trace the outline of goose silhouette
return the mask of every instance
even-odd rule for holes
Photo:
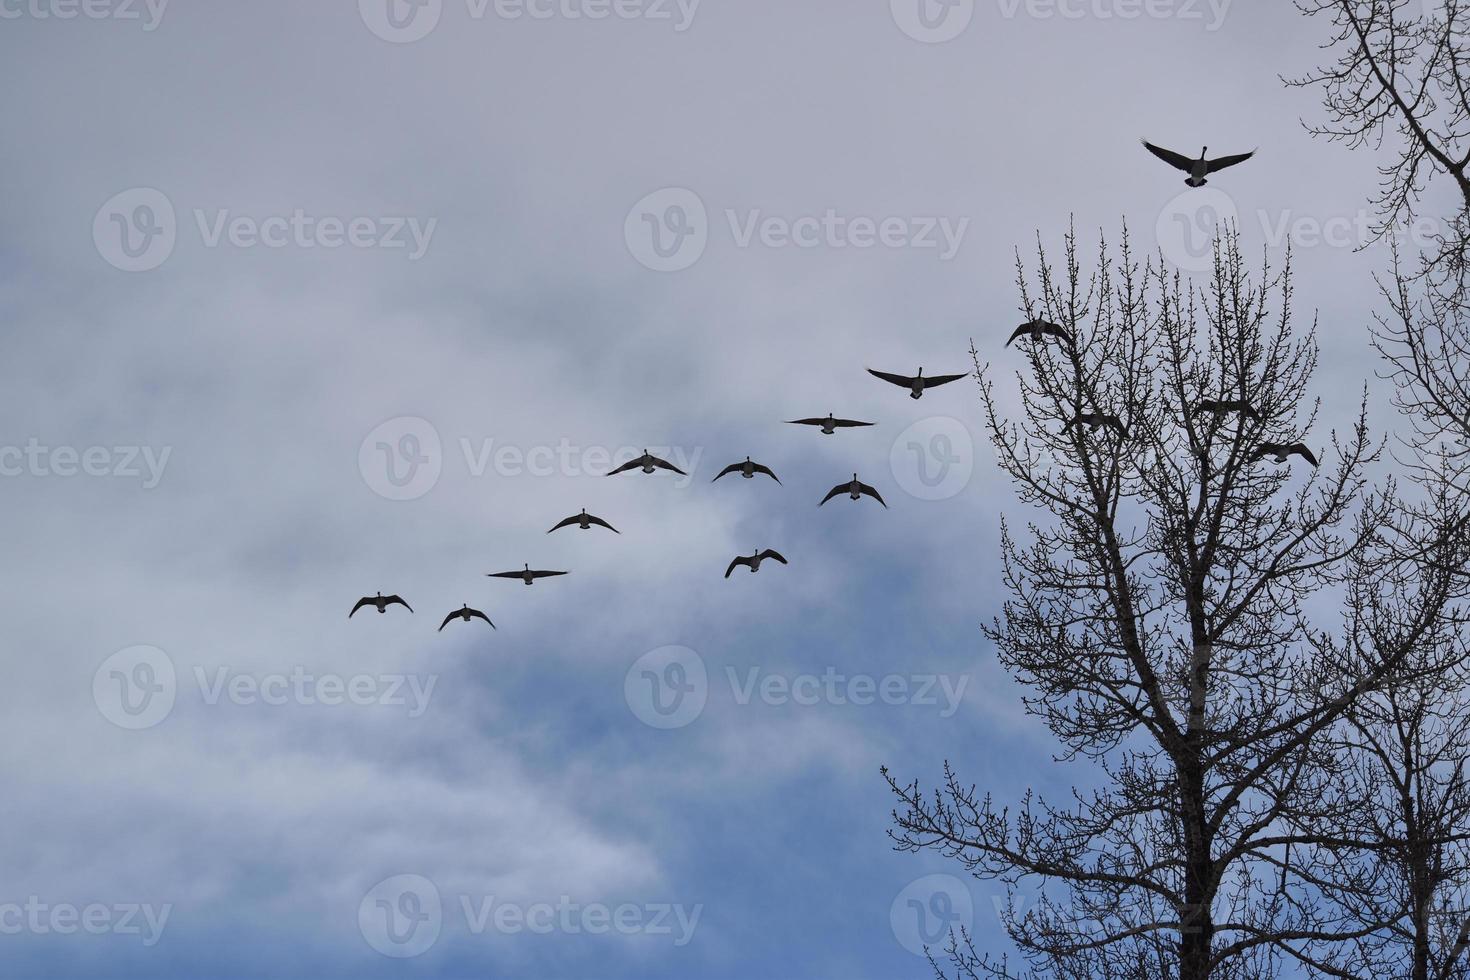
[[[1249,403],[1243,400],[1215,400],[1205,399],[1197,403],[1197,410],[1217,416],[1231,412],[1238,412],[1252,420],[1260,420],[1260,415]]]
[[[402,605],[412,613],[412,607],[398,595],[383,596],[380,592],[374,597],[364,597],[358,600],[349,614],[349,620],[360,609],[367,605],[375,606],[379,614],[384,614],[388,606],[394,604]]]
[[[827,418],[809,418],[797,420],[792,420],[787,424],[795,424],[815,426],[820,426],[823,435],[833,435],[838,428],[873,426],[875,423],[835,418],[830,412]]]
[[[789,563],[781,554],[772,549],[766,549],[762,551],[757,551],[751,556],[743,556],[737,557],[731,561],[725,573],[725,578],[728,579],[735,568],[741,565],[748,566],[752,574],[758,571],[763,561],[770,559],[778,562],[784,565]]]
[[[487,573],[487,577],[493,577],[509,579],[521,579],[527,587],[533,585],[535,580],[540,578],[567,575],[566,571],[530,570],[528,563],[522,571],[511,571],[496,573]]]
[[[768,476],[780,485],[780,480],[769,467],[753,462],[748,455],[743,463],[733,463],[723,469],[711,482],[714,482],[726,475],[737,472],[745,479],[753,479],[756,474],[763,474]]]
[[[451,621],[457,618],[469,623],[473,617],[482,619],[494,629],[495,625],[483,612],[469,607],[466,603],[460,610],[453,611],[445,617],[438,630],[442,631]]]
[[[1203,148],[1199,159],[1192,159],[1184,155],[1152,144],[1143,139],[1142,144],[1154,155],[1177,169],[1189,174],[1184,182],[1193,188],[1206,185],[1208,175],[1243,162],[1251,158],[1255,151],[1221,157],[1212,160],[1207,158],[1208,148]]]
[[[574,515],[561,521],[548,531],[548,534],[565,527],[576,525],[582,530],[589,530],[594,524],[603,527],[620,534],[611,524],[600,518],[588,514],[584,507],[579,515]]]
[[[1278,463],[1285,463],[1291,455],[1296,455],[1301,457],[1314,467],[1320,466],[1318,460],[1304,443],[1282,444],[1264,442],[1251,457],[1252,462],[1271,457]]]
[[[1103,426],[1109,426],[1126,438],[1128,434],[1126,426],[1116,415],[1103,413],[1080,413],[1067,422],[1065,428],[1069,429],[1075,426],[1084,425],[1094,432]]]
[[[1016,339],[1027,337],[1033,340],[1040,340],[1046,336],[1056,337],[1062,340],[1069,346],[1073,346],[1075,342],[1073,336],[1066,329],[1055,323],[1037,318],[1018,326],[1007,341],[1005,346],[1009,347]]]
[[[681,475],[687,475],[684,471],[671,463],[652,455],[645,449],[644,454],[631,460],[609,472],[608,477],[640,468],[644,474],[653,474],[659,468],[669,470]]]
[[[855,472],[852,481],[836,485],[822,500],[819,507],[835,497],[845,493],[849,495],[852,500],[857,501],[864,495],[871,496],[886,508],[886,503],[876,489],[859,481]]]
[[[911,377],[879,371],[869,368],[867,373],[899,387],[908,388],[912,399],[920,399],[926,389],[950,383],[968,377],[967,373],[933,376],[925,379],[921,366],[916,377]]]

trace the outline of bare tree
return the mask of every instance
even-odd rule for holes
[[[1463,291],[1470,227],[1470,90],[1464,81],[1470,61],[1470,3],[1465,0],[1295,0],[1306,15],[1330,18],[1333,30],[1325,46],[1337,59],[1302,77],[1286,80],[1292,86],[1321,86],[1327,122],[1307,127],[1313,133],[1355,148],[1389,145],[1392,161],[1380,167],[1380,185],[1373,202],[1380,218],[1375,230],[1380,236],[1416,216],[1420,197],[1435,172],[1453,181],[1461,205],[1440,232],[1440,247],[1430,264]]]
[[[1024,703],[1062,743],[1061,760],[1089,760],[1095,783],[1056,803],[1030,794],[1013,810],[963,782],[946,762],[943,784],[929,791],[884,772],[899,801],[891,834],[899,850],[938,849],[980,877],[1000,880],[1012,898],[1003,922],[1033,973],[1050,977],[1248,978],[1271,976],[1283,958],[1373,931],[1301,881],[1290,853],[1331,844],[1300,813],[1331,822],[1342,795],[1330,792],[1344,765],[1335,737],[1364,692],[1387,687],[1436,625],[1447,596],[1426,584],[1394,632],[1375,644],[1348,642],[1316,623],[1330,600],[1393,566],[1391,493],[1374,493],[1365,474],[1378,455],[1361,412],[1319,468],[1293,456],[1290,466],[1263,457],[1263,445],[1290,447],[1310,437],[1317,412],[1308,387],[1316,361],[1314,331],[1294,328],[1290,268],[1249,273],[1232,230],[1217,240],[1213,277],[1200,292],[1131,255],[1125,233],[1116,263],[1102,241],[1095,271],[1084,277],[1072,234],[1059,271],[1041,249],[1034,281],[1017,258],[1024,314],[1059,324],[1065,336],[1027,338],[1027,365],[1019,375],[1019,421],[1010,421],[989,369],[977,363],[991,441],[1021,500],[1045,512],[1023,545],[1003,527],[1003,579],[1012,597],[987,632],[1007,669],[1029,690]],[[1011,967],[964,939],[950,944],[951,967],[962,977],[1010,977]],[[1084,423],[1100,415],[1117,415],[1119,426]]]

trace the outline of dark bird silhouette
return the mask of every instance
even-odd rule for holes
[[[836,428],[873,426],[874,423],[835,418],[830,412],[827,418],[810,418],[789,421],[789,424],[820,426],[824,435],[833,435]]]
[[[770,468],[758,463],[754,463],[748,455],[743,463],[733,463],[723,469],[711,482],[715,481],[728,474],[738,472],[746,479],[753,479],[756,474],[765,474],[780,484],[780,480]]]
[[[736,566],[745,565],[750,568],[751,573],[757,572],[762,562],[768,559],[776,561],[784,565],[789,563],[781,554],[771,549],[755,552],[752,556],[737,557],[730,562],[724,577],[729,578]]]
[[[1253,462],[1273,456],[1275,463],[1285,463],[1290,455],[1296,455],[1301,457],[1314,467],[1320,466],[1318,460],[1305,444],[1300,443],[1288,444],[1278,444],[1266,442],[1262,444],[1251,458]]]
[[[1068,429],[1077,425],[1087,425],[1092,432],[1105,425],[1111,427],[1126,438],[1128,434],[1126,426],[1116,415],[1103,413],[1080,413],[1068,422],[1064,428]]]
[[[481,611],[470,608],[466,604],[459,610],[454,611],[446,616],[438,631],[442,631],[444,627],[457,617],[465,622],[470,622],[472,618],[479,618],[483,620],[493,628],[496,628],[492,621]]]
[[[1238,412],[1252,420],[1260,420],[1260,415],[1248,402],[1241,400],[1214,400],[1206,399],[1200,401],[1196,406],[1199,411],[1219,415],[1231,412]]]
[[[1052,336],[1062,339],[1070,346],[1075,343],[1073,336],[1064,328],[1057,324],[1040,319],[1034,319],[1016,328],[1010,337],[1005,346],[1009,347],[1017,338],[1028,337],[1035,341],[1047,336]]]
[[[683,471],[671,463],[650,454],[645,450],[644,454],[640,457],[635,458],[611,471],[606,475],[610,476],[637,469],[641,469],[644,474],[653,474],[657,468],[666,469],[681,475],[688,475]]]
[[[380,592],[374,597],[363,597],[355,604],[349,615],[349,619],[360,609],[365,606],[375,606],[379,614],[385,613],[388,606],[392,604],[402,605],[412,613],[412,609],[407,602],[397,595],[384,596]]]
[[[598,525],[619,534],[618,530],[601,518],[588,514],[584,508],[579,515],[574,515],[559,522],[547,532],[549,534],[561,528],[576,525],[583,530],[588,530],[593,525]]]
[[[880,379],[900,387],[910,389],[910,397],[916,400],[921,398],[927,388],[940,386],[967,377],[967,373],[934,376],[927,378],[923,377],[923,370],[921,366],[916,377],[911,377],[879,371],[872,369],[867,369],[870,374]]]
[[[1208,175],[1243,162],[1251,158],[1255,151],[1246,153],[1221,157],[1212,160],[1207,158],[1208,147],[1203,148],[1199,159],[1192,159],[1182,154],[1156,146],[1144,140],[1143,145],[1154,155],[1177,169],[1190,174],[1185,183],[1192,187],[1199,187],[1206,184]]]
[[[567,575],[566,571],[530,570],[528,563],[522,571],[511,571],[496,573],[487,573],[487,577],[494,577],[510,579],[520,579],[528,586],[532,585],[537,578]]]
[[[823,505],[830,500],[846,492],[854,502],[865,494],[872,497],[886,508],[886,503],[876,489],[859,481],[855,472],[852,480],[834,487],[824,498],[819,506]]]

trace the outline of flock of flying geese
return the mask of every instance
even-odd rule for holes
[[[1197,160],[1144,141],[1143,145],[1157,157],[1189,175],[1184,182],[1193,188],[1205,185],[1208,175],[1248,160],[1254,152],[1209,159],[1207,146]],[[926,390],[966,378],[968,373],[924,376],[922,367],[914,377],[868,369],[872,376],[909,391],[911,399],[920,399]],[[1070,347],[1075,343],[1073,336],[1061,325],[1037,318],[1017,327],[1004,346],[1026,337],[1038,344],[1052,338]],[[1285,444],[1263,442],[1251,456],[1252,463],[1269,457],[1282,464],[1292,455],[1300,456],[1315,468],[1319,463],[1308,447],[1301,443]],[[687,476],[684,470],[646,451],[641,455],[608,472],[607,477],[635,471],[651,475],[661,469]],[[1105,426],[1127,439],[1129,429],[1117,415],[1103,412],[1080,412],[1065,427],[1086,426],[1093,432]],[[868,495],[887,508],[881,494],[854,474],[851,480],[833,486],[818,506],[844,494],[855,502]],[[1196,405],[1197,410],[1218,416],[1235,412],[1256,421],[1260,415],[1249,403],[1239,400],[1203,400]],[[868,427],[876,423],[840,418],[829,412],[828,416],[791,420],[790,424],[818,427],[823,435],[834,435],[839,428]],[[711,482],[735,473],[750,481],[760,474],[781,483],[774,471],[748,457],[723,468]],[[754,574],[766,560],[789,564],[785,556],[770,548],[734,558],[725,571],[726,580],[738,566],[745,566]],[[618,534],[622,533],[605,520],[583,511],[559,521],[547,533],[574,526],[585,531],[597,526]],[[567,571],[531,569],[526,563],[522,570],[489,573],[487,577],[518,580],[531,587],[538,579],[567,575]],[[401,605],[412,613],[413,609],[401,596],[361,597],[353,607],[348,618],[364,607],[372,606],[382,615],[390,605]],[[466,604],[446,615],[438,631],[457,619],[467,623],[477,618],[496,628],[485,613]]]

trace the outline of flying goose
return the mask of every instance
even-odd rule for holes
[[[834,434],[836,428],[873,426],[874,423],[849,420],[845,419],[839,419],[829,413],[827,418],[809,418],[798,420],[792,420],[787,424],[796,424],[820,426],[823,434],[828,435]]]
[[[641,469],[644,474],[653,474],[656,468],[666,469],[681,475],[688,475],[672,463],[651,455],[645,448],[644,454],[640,457],[635,458],[611,471],[608,476],[615,475],[635,469]]]
[[[1249,403],[1243,400],[1214,400],[1206,399],[1200,401],[1196,407],[1200,411],[1218,415],[1230,412],[1239,412],[1251,420],[1260,420],[1260,415]]]
[[[850,482],[837,485],[823,499],[819,507],[840,494],[846,493],[855,501],[865,494],[871,496],[886,508],[886,503],[876,489],[859,481],[855,472]]]
[[[1285,463],[1290,455],[1299,455],[1314,467],[1320,466],[1318,460],[1305,444],[1301,443],[1287,444],[1278,444],[1266,442],[1261,444],[1251,458],[1252,462],[1273,456],[1276,463]]]
[[[532,585],[535,579],[546,577],[567,575],[566,571],[530,570],[528,563],[522,571],[511,571],[496,573],[487,573],[487,577],[494,577],[510,579],[520,579],[528,586]]]
[[[588,514],[584,508],[579,515],[574,515],[559,522],[547,532],[549,534],[564,527],[577,525],[583,530],[589,530],[593,524],[603,527],[620,534],[617,529],[601,518]]]
[[[909,389],[911,398],[916,400],[921,398],[925,389],[950,383],[968,377],[966,373],[950,375],[942,375],[924,378],[922,366],[915,377],[911,377],[879,371],[872,369],[867,369],[870,374],[880,379],[900,387]]]
[[[779,484],[780,480],[769,467],[753,462],[748,455],[743,463],[733,463],[722,470],[711,482],[715,482],[722,477],[731,473],[738,472],[746,479],[752,479],[758,473],[767,475]]]
[[[452,612],[446,616],[438,631],[442,631],[444,627],[457,617],[465,622],[469,622],[476,617],[483,620],[493,628],[496,628],[494,624],[483,612],[469,607],[465,604],[461,609]]]
[[[1008,340],[1005,346],[1009,347],[1017,339],[1023,337],[1029,337],[1034,340],[1039,340],[1045,336],[1054,336],[1063,340],[1070,346],[1075,343],[1073,336],[1064,328],[1057,324],[1037,318],[1018,326]]]
[[[781,554],[770,548],[763,551],[759,551],[748,557],[737,557],[731,561],[724,576],[727,580],[735,568],[741,565],[747,565],[752,573],[757,572],[762,562],[769,558],[784,565],[789,563]]]
[[[375,606],[379,614],[385,613],[388,605],[395,604],[401,604],[412,613],[412,607],[398,595],[383,596],[380,592],[374,597],[363,597],[356,603],[349,614],[349,619],[360,609],[365,606]]]
[[[1176,168],[1189,174],[1185,183],[1192,187],[1200,187],[1207,183],[1207,175],[1241,163],[1251,158],[1255,151],[1222,157],[1211,160],[1207,158],[1208,147],[1203,148],[1199,160],[1191,159],[1179,153],[1156,146],[1144,140],[1143,144],[1152,154]]]
[[[1118,433],[1126,438],[1128,434],[1127,429],[1123,423],[1116,415],[1101,413],[1080,413],[1068,422],[1064,428],[1069,429],[1077,425],[1087,425],[1090,431],[1095,431],[1105,425],[1114,428]]]

